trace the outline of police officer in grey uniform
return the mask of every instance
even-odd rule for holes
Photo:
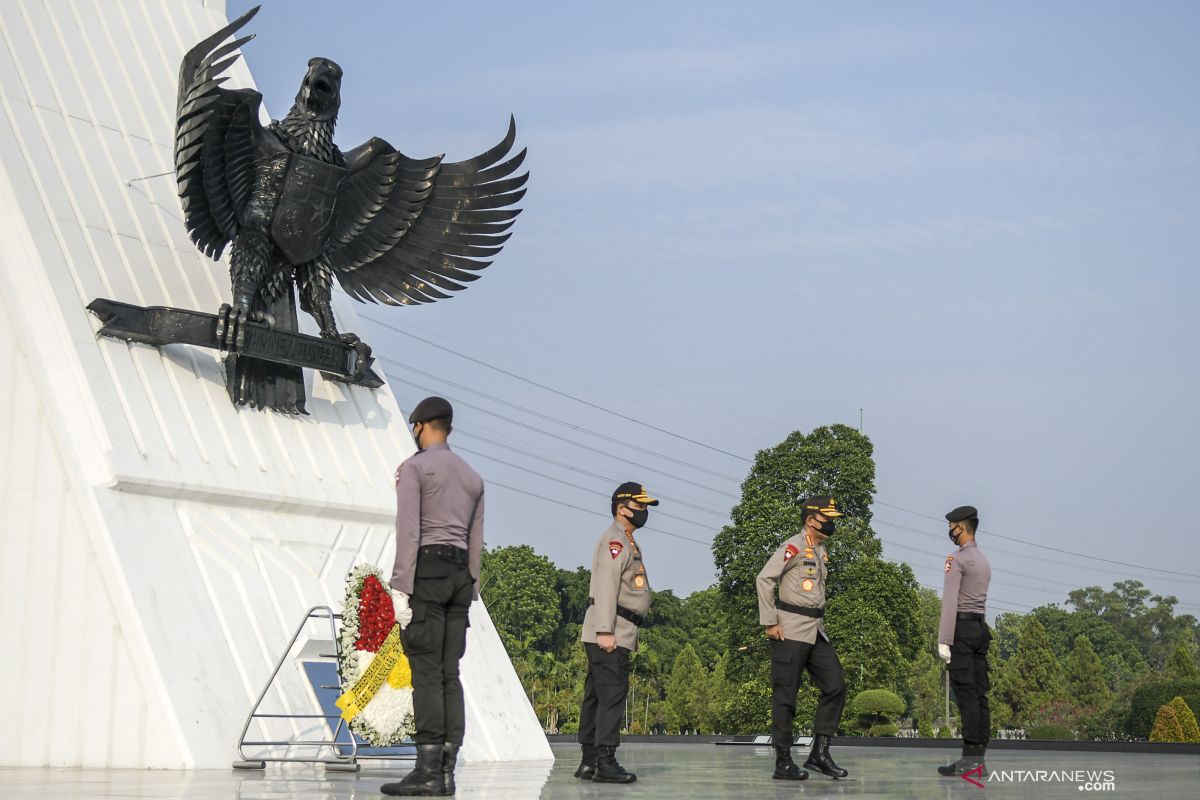
[[[383,785],[383,794],[409,796],[441,796],[455,793],[454,771],[465,728],[465,709],[458,665],[465,649],[470,604],[477,597],[484,524],[484,483],[478,474],[447,446],[447,438],[452,429],[453,410],[449,402],[439,397],[422,399],[408,418],[419,451],[401,464],[396,473],[397,512],[395,564],[390,582],[397,621],[401,624],[401,641],[411,666],[417,755],[415,769],[400,782]]]
[[[985,621],[986,599],[991,574],[989,562],[975,542],[979,521],[977,510],[971,506],[961,506],[946,514],[950,538],[959,549],[947,557],[944,566],[944,589],[938,637],[939,656],[948,664],[950,681],[961,715],[963,740],[962,757],[955,763],[937,768],[943,776],[960,776],[983,764],[990,731],[990,713],[987,695],[990,688],[987,656],[992,635]]]
[[[823,543],[835,530],[834,519],[842,516],[833,497],[819,496],[802,501],[803,530],[784,542],[761,570],[756,579],[760,620],[770,638],[772,691],[772,739],[776,754],[774,780],[805,780],[809,772],[796,766],[791,756],[796,699],[802,673],[807,670],[820,691],[813,727],[814,739],[811,753],[803,766],[835,778],[845,777],[848,773],[834,762],[829,753],[829,740],[836,733],[845,699],[845,685],[840,661],[823,627],[827,554]]]
[[[632,783],[637,775],[624,769],[615,758],[628,689],[631,652],[637,649],[639,628],[643,625],[651,603],[651,591],[641,553],[633,534],[647,522],[649,506],[658,506],[659,501],[649,496],[641,484],[627,481],[616,489],[611,500],[612,523],[600,536],[595,545],[591,570],[589,606],[585,614],[581,637],[586,651],[587,667],[578,737],[582,751],[582,759],[574,777],[601,783]]]

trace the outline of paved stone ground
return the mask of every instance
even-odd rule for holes
[[[833,751],[839,763],[850,771],[850,778],[836,782],[818,774],[801,783],[771,781],[772,754],[767,748],[702,744],[630,744],[618,752],[623,764],[639,775],[637,783],[626,786],[599,785],[577,781],[571,776],[578,761],[575,746],[555,743],[556,762],[466,766],[459,769],[459,798],[580,798],[588,800],[615,798],[682,798],[689,800],[810,797],[913,798],[1011,798],[1151,797],[1161,800],[1200,798],[1200,756],[1028,751],[997,751],[987,759],[992,776],[983,790],[961,779],[940,778],[934,768],[946,759],[947,750],[837,747]],[[409,766],[401,762],[394,771],[372,766],[357,774],[326,773],[320,767],[271,765],[266,772],[11,769],[0,769],[0,795],[4,800],[141,798],[248,800],[352,800],[381,798],[378,788],[384,781],[397,780]],[[1114,780],[1111,788],[1083,786],[1078,780],[1035,780],[1024,773],[1040,771],[1112,770]]]

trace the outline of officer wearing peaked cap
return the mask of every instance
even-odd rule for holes
[[[835,531],[834,519],[842,516],[833,497],[819,496],[801,501],[803,527],[801,532],[788,539],[777,549],[757,576],[756,584],[759,604],[760,621],[770,639],[772,692],[772,739],[776,754],[774,780],[805,780],[809,773],[796,766],[790,754],[797,693],[802,673],[807,669],[820,693],[813,725],[814,739],[811,753],[803,766],[835,778],[845,777],[848,773],[834,762],[829,753],[830,738],[836,733],[845,699],[845,686],[841,664],[821,622],[825,612],[826,554],[824,543]]]
[[[946,514],[950,538],[959,549],[947,556],[944,565],[944,588],[938,636],[939,656],[949,665],[949,681],[961,714],[963,740],[962,757],[955,763],[937,768],[944,776],[960,776],[983,765],[990,729],[990,712],[987,694],[990,688],[987,656],[992,635],[985,621],[986,599],[991,574],[989,562],[975,541],[979,523],[978,511],[972,506],[961,506]]]
[[[587,668],[578,735],[583,758],[574,777],[601,783],[632,783],[637,775],[624,769],[615,758],[628,689],[631,652],[637,650],[639,629],[644,623],[651,603],[651,590],[634,531],[647,523],[649,506],[658,506],[659,500],[649,496],[641,484],[626,481],[616,489],[611,498],[612,523],[600,536],[595,545],[591,570],[589,606],[585,614],[581,637],[586,651]]]
[[[400,782],[385,784],[380,790],[387,795],[445,796],[455,794],[454,771],[465,728],[465,707],[458,665],[465,649],[470,604],[477,597],[484,525],[484,484],[478,473],[448,447],[447,438],[452,431],[453,411],[450,403],[439,396],[422,399],[408,418],[419,451],[402,463],[396,473],[397,514],[395,563],[390,582],[397,622],[401,625],[401,641],[411,666],[417,759],[413,771]]]

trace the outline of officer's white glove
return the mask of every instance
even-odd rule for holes
[[[951,652],[950,645],[938,643],[938,651],[939,657],[948,665],[951,660]]]
[[[396,622],[400,625],[401,629],[406,629],[412,619],[412,611],[409,604],[409,595],[392,588],[391,593],[394,609]]]

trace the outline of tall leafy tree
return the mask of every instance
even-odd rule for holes
[[[1029,615],[1024,619],[1015,655],[1006,665],[1006,686],[1009,696],[1003,699],[1009,704],[1018,720],[1023,722],[1031,718],[1040,707],[1064,697],[1062,669],[1054,655],[1044,628],[1035,616]]]
[[[541,649],[549,645],[560,624],[562,616],[557,588],[558,571],[549,559],[536,553],[529,544],[486,550],[481,561],[481,594],[492,618],[511,655],[530,649]]]
[[[944,716],[944,670],[942,662],[930,652],[922,650],[913,663],[913,672],[910,684],[912,696],[912,712],[922,727],[929,725],[931,732],[934,719]]]
[[[904,656],[893,628],[887,619],[871,605],[856,597],[834,597],[827,602],[826,627],[842,664],[848,697],[865,690],[877,688],[905,692],[912,665]]]
[[[1064,675],[1068,694],[1075,704],[1086,712],[1094,713],[1111,703],[1112,694],[1104,678],[1103,665],[1092,646],[1087,636],[1081,635],[1076,638],[1073,648],[1064,663]]]
[[[1180,644],[1172,654],[1167,663],[1164,671],[1170,676],[1182,680],[1186,680],[1200,678],[1200,671],[1185,645]]]
[[[668,724],[671,731],[681,733],[690,731],[711,732],[714,722],[710,704],[709,675],[692,646],[688,644],[684,646],[675,660],[667,687],[666,698]]]
[[[1179,600],[1173,596],[1155,595],[1138,580],[1115,582],[1111,591],[1095,586],[1074,590],[1068,594],[1068,600],[1077,610],[1089,612],[1109,622],[1123,636],[1132,642],[1154,668],[1161,668],[1181,641],[1191,646],[1197,645],[1200,632],[1196,618],[1190,615],[1175,615],[1174,610]]]

